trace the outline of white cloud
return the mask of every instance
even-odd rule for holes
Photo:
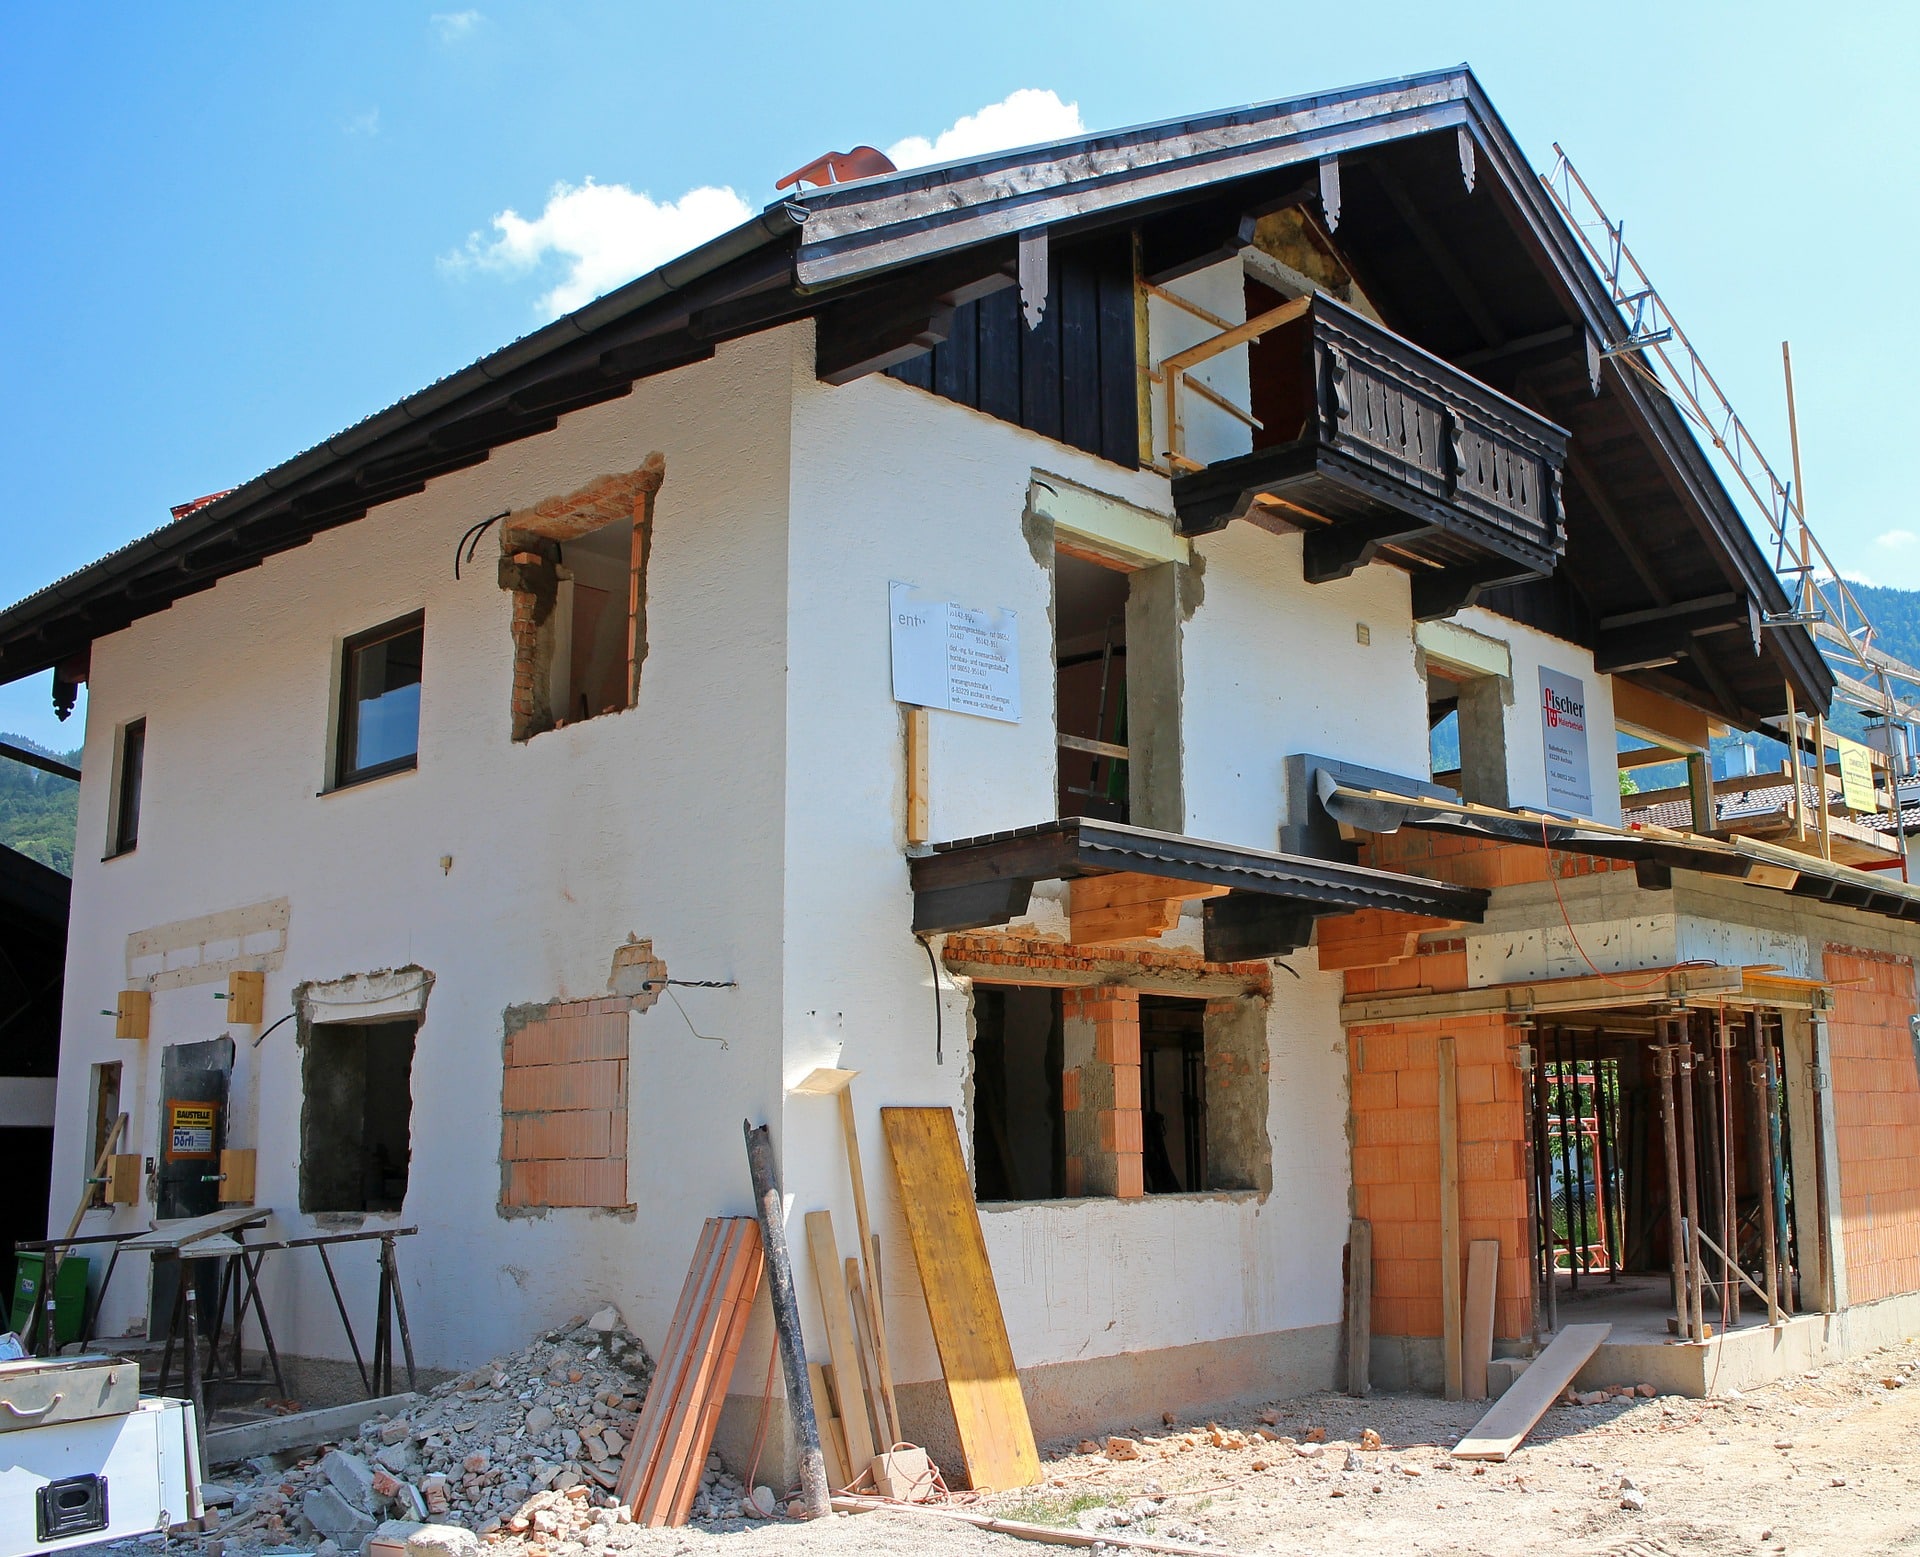
[[[377,107],[350,116],[343,125],[344,134],[355,137],[374,137],[380,133],[380,112]]]
[[[1085,130],[1077,103],[1063,103],[1053,90],[1025,88],[958,120],[931,140],[921,136],[909,136],[886,149],[890,159],[901,169],[948,162],[1001,150],[1083,134]]]
[[[476,10],[469,9],[455,12],[434,14],[430,20],[442,43],[453,44],[468,36],[482,19],[481,13]]]
[[[509,208],[492,218],[493,236],[471,234],[465,249],[443,259],[443,266],[451,271],[483,270],[521,275],[556,260],[565,264],[565,276],[537,301],[548,317],[557,317],[748,219],[750,208],[731,188],[700,187],[673,201],[659,202],[622,184],[598,184],[590,178],[578,185],[556,183],[541,214],[528,220]]]
[[[1920,538],[1913,530],[1897,528],[1884,532],[1875,538],[1875,545],[1887,549],[1902,549],[1913,546]]]

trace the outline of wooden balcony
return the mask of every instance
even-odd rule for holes
[[[1214,532],[1235,518],[1252,515],[1266,528],[1289,527],[1304,532],[1304,576],[1315,583],[1341,578],[1377,559],[1412,573],[1414,614],[1421,619],[1446,616],[1468,604],[1485,588],[1549,574],[1565,551],[1565,521],[1561,489],[1567,431],[1332,299],[1316,294],[1310,302],[1274,312],[1282,321],[1248,346],[1257,427],[1253,452],[1179,474],[1172,487],[1180,528],[1189,536]]]

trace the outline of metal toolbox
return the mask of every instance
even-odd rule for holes
[[[68,1422],[0,1437],[0,1557],[27,1557],[167,1530],[200,1518],[202,1511],[194,1409],[188,1403],[149,1398],[128,1414]]]
[[[139,1407],[139,1368],[133,1360],[102,1355],[65,1358],[30,1358],[0,1363],[0,1435],[10,1431],[131,1413]]]

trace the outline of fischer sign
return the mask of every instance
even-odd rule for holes
[[[1582,680],[1540,667],[1539,676],[1548,807],[1590,817],[1593,807],[1591,773],[1588,744],[1586,695]]]

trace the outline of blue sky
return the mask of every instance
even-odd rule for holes
[[[1364,10],[1251,3],[878,5],[396,3],[32,7],[0,5],[0,206],[13,239],[0,247],[0,467],[5,473],[3,597],[13,600],[165,521],[167,505],[237,483],[544,321],[553,312],[774,197],[774,179],[824,150],[949,137],[947,146],[1124,125],[1468,61],[1539,168],[1565,144],[1775,460],[1787,466],[1779,342],[1793,341],[1810,515],[1842,569],[1882,583],[1920,586],[1920,521],[1903,482],[1920,339],[1912,289],[1920,163],[1910,110],[1920,78],[1920,8],[1907,4],[1370,4]],[[65,747],[80,727],[53,723],[43,677],[0,690],[0,727]]]

